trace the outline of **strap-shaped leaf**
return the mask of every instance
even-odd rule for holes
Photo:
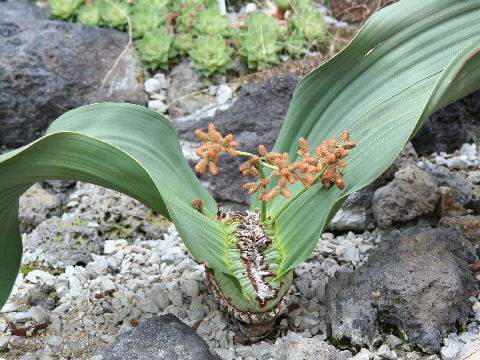
[[[387,7],[369,19],[351,43],[339,54],[301,80],[296,89],[285,121],[273,151],[288,152],[294,159],[299,137],[305,137],[313,147],[334,136],[338,138],[343,130],[348,129],[352,139],[357,141],[357,146],[346,159],[348,164],[344,176],[346,187],[344,191],[332,188],[327,190],[318,184],[306,191],[287,206],[285,200],[275,201],[269,213],[275,220],[277,238],[285,257],[280,269],[281,275],[306,259],[312,252],[319,236],[347,195],[367,185],[381,174],[393,161],[406,143],[420,127],[432,112],[480,88],[480,39],[480,0],[403,0]],[[293,195],[302,189],[301,183],[290,188]],[[254,200],[251,208],[260,206],[258,201]]]
[[[122,192],[142,202],[174,222],[180,235],[197,261],[206,261],[211,268],[226,272],[226,245],[225,236],[219,224],[193,209],[191,201],[200,198],[206,203],[204,211],[213,218],[217,210],[215,201],[196,178],[182,154],[177,135],[170,122],[158,113],[136,105],[104,103],[86,106],[68,112],[55,121],[47,131],[47,135],[28,145],[0,156],[0,308],[8,297],[18,272],[21,258],[22,246],[18,225],[18,197],[35,182],[47,179],[74,179],[96,184]]]

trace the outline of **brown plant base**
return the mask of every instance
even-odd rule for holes
[[[290,289],[285,293],[280,301],[270,310],[263,312],[251,312],[242,310],[237,308],[231,303],[233,299],[225,297],[215,277],[214,271],[206,266],[206,279],[207,285],[211,293],[223,307],[228,317],[238,330],[237,335],[240,333],[243,339],[242,343],[258,341],[268,336],[271,332],[275,325],[276,320],[286,309],[290,292]]]

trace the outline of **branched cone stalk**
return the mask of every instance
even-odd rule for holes
[[[288,185],[300,181],[304,186],[303,192],[316,183],[320,183],[327,189],[334,183],[341,191],[345,187],[343,176],[343,169],[346,165],[344,159],[357,143],[349,139],[349,133],[346,129],[339,139],[333,138],[324,141],[312,152],[304,138],[299,138],[298,160],[290,162],[289,153],[268,152],[263,144],[259,146],[257,155],[235,149],[238,145],[231,134],[224,137],[216,130],[213,124],[209,124],[207,133],[197,129],[195,133],[202,143],[194,152],[201,158],[194,169],[202,174],[209,171],[214,175],[218,174],[217,164],[221,151],[234,156],[245,156],[249,159],[240,165],[239,170],[244,176],[251,175],[257,179],[242,186],[251,194],[257,194],[257,198],[262,201],[262,209],[241,212],[235,211],[222,212],[220,208],[217,214],[217,219],[223,227],[228,247],[226,256],[230,272],[226,274],[206,267],[207,284],[213,296],[224,306],[228,313],[245,324],[254,337],[263,335],[273,328],[275,319],[285,311],[293,277],[293,270],[279,278],[277,271],[282,260],[281,248],[275,237],[275,219],[266,217],[266,205],[280,194],[289,200],[291,195]],[[204,202],[200,199],[192,200],[192,206],[202,214]],[[266,188],[272,177],[279,178],[278,183],[269,189]],[[270,176],[265,176],[265,168],[271,169]]]

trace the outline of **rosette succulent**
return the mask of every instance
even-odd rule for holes
[[[89,5],[85,5],[79,8],[77,12],[77,22],[92,26],[97,26],[100,24],[101,18],[100,10],[98,6],[98,1],[96,1]]]
[[[93,183],[122,192],[140,201],[173,222],[184,243],[196,261],[205,265],[208,287],[224,308],[254,335],[262,335],[274,326],[276,317],[286,310],[295,267],[311,255],[321,234],[349,194],[366,186],[387,170],[405,145],[418,131],[432,113],[480,88],[480,2],[468,0],[422,0],[402,0],[377,12],[365,24],[349,45],[331,59],[301,79],[296,88],[284,122],[271,152],[259,145],[257,155],[238,150],[232,133],[224,136],[211,124],[207,132],[195,131],[201,143],[194,153],[200,157],[196,171],[217,173],[218,153],[248,157],[239,170],[246,175],[253,175],[255,179],[244,186],[253,196],[249,211],[239,212],[224,210],[201,184],[183,155],[179,139],[171,122],[156,112],[138,105],[107,103],[89,105],[67,112],[50,125],[44,136],[20,148],[0,155],[0,309],[7,300],[15,284],[22,258],[22,238],[18,224],[19,197],[36,182],[44,180],[73,179]]]
[[[291,8],[291,2],[292,4],[293,0],[277,0],[275,3],[278,9],[279,8],[281,10],[287,10]]]
[[[160,29],[156,30],[153,30],[145,34],[143,38],[137,41],[137,45],[140,57],[146,66],[148,68],[154,70],[158,68],[163,70],[167,70],[170,61],[177,57],[177,53],[173,45],[174,35],[169,32],[165,29]]]
[[[49,10],[52,17],[56,19],[67,20],[73,17],[77,8],[79,7],[83,0],[49,0],[48,5],[49,3]]]
[[[193,62],[199,73],[208,76],[217,76],[224,73],[229,69],[233,67],[234,63],[232,59],[233,52],[234,50],[226,45],[225,40],[219,35],[215,36],[202,36],[197,39],[190,53],[190,58]]]
[[[245,32],[240,38],[239,49],[240,59],[248,64],[249,68],[267,67],[266,66],[279,63],[278,54],[282,47],[279,42],[280,41],[281,31],[274,19],[265,14],[252,14],[247,20],[244,28]]]
[[[300,13],[294,14],[291,19],[289,23],[289,27],[292,32],[297,32],[307,40],[313,44],[317,44],[322,41],[325,33],[323,17],[322,16],[318,9],[313,6],[311,6],[306,9]]]
[[[204,10],[204,6],[202,2],[197,0],[180,0],[177,5],[174,9],[177,15],[175,21],[175,28],[177,33],[186,32],[191,31],[193,27],[193,23],[195,18],[200,12]]]
[[[169,2],[168,0],[133,0],[132,3],[133,6],[150,6],[162,11],[167,12],[167,10]]]
[[[162,11],[155,7],[147,5],[135,5],[131,11],[130,20],[131,20],[133,36],[134,38],[138,38],[142,37],[146,33],[152,30],[158,29],[162,25],[166,23],[166,19],[167,13],[164,11]]]
[[[174,46],[177,51],[178,51],[179,55],[183,55],[192,49],[194,42],[193,37],[191,33],[185,32],[187,33],[183,33],[177,34],[175,35]]]
[[[216,8],[213,8],[202,11],[196,15],[193,21],[193,32],[197,35],[225,35],[227,34],[230,21],[227,15],[221,15],[219,10]]]
[[[101,12],[102,22],[106,27],[112,28],[123,29],[128,23],[126,15],[128,15],[129,10],[128,5],[126,1],[110,0],[110,2],[103,0],[101,0],[99,7]]]
[[[294,31],[288,35],[285,40],[284,47],[285,52],[291,56],[291,58],[295,59],[300,57],[305,54],[308,50],[308,41],[301,35],[296,31]]]

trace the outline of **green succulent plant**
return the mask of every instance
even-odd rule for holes
[[[281,10],[287,10],[291,8],[291,3],[294,1],[290,0],[277,0],[275,3],[278,9],[279,8]]]
[[[249,68],[265,67],[269,65],[277,64],[279,60],[278,54],[282,47],[279,43],[281,32],[274,19],[265,14],[258,14],[254,13],[248,18],[245,25],[246,32],[240,37],[239,50],[240,59],[248,64]]]
[[[194,42],[193,37],[191,33],[186,32],[184,33],[177,34],[175,35],[174,46],[177,51],[178,51],[179,55],[183,55],[192,49]]]
[[[203,9],[218,8],[218,0],[170,0],[169,4],[169,8],[171,12],[177,11],[182,8],[188,7],[191,6],[198,6],[202,8]]]
[[[319,43],[323,40],[325,33],[325,27],[322,15],[320,13],[314,6],[310,6],[308,11],[308,8],[301,13],[294,14],[289,22],[289,27],[292,32],[297,32],[307,40],[315,45]]]
[[[284,47],[285,52],[291,56],[291,58],[296,59],[307,53],[308,49],[308,41],[301,35],[296,31],[294,31],[288,35],[285,40]]]
[[[216,35],[218,34],[225,35],[227,34],[230,21],[227,15],[221,15],[219,10],[216,8],[213,8],[202,11],[196,15],[193,21],[193,31],[197,36],[204,35]]]
[[[125,14],[128,14],[129,9],[128,5],[125,1],[111,0],[109,1],[101,0],[99,7],[101,12],[102,22],[106,27],[118,29],[124,29],[128,22]]]
[[[226,45],[225,40],[219,35],[215,36],[203,36],[199,37],[190,52],[190,57],[200,74],[208,76],[217,76],[226,72],[227,70],[232,68],[234,64],[232,57],[234,50]]]
[[[169,1],[167,0],[133,0],[132,3],[133,7],[139,6],[150,6],[162,11],[167,12]]]
[[[138,38],[142,37],[146,33],[152,30],[158,29],[162,25],[166,23],[166,19],[167,13],[164,11],[162,11],[155,7],[147,5],[135,5],[131,12],[130,18],[132,26],[133,37]]]
[[[295,12],[296,13],[305,13],[312,10],[313,5],[314,7],[312,0],[292,0],[291,2],[293,9]]]
[[[164,28],[162,29],[153,30],[145,34],[143,38],[137,41],[137,45],[140,57],[146,66],[148,68],[152,70],[159,68],[166,71],[168,68],[169,62],[176,58],[178,54],[173,45],[174,39],[174,35],[169,32]]]
[[[251,156],[246,170],[256,173],[264,190],[269,193],[281,187],[283,197],[277,197],[267,204],[254,196],[248,212],[223,211],[192,171],[182,152],[179,139],[171,122],[156,112],[138,105],[115,103],[92,104],[67,112],[50,125],[44,136],[22,147],[0,155],[0,309],[6,303],[14,286],[22,261],[22,237],[18,222],[19,197],[35,183],[44,180],[73,179],[92,183],[122,192],[138,200],[173,222],[180,236],[195,260],[205,265],[208,288],[231,315],[252,329],[268,331],[287,308],[294,268],[307,259],[316,247],[319,238],[348,195],[368,185],[387,170],[405,145],[420,129],[431,114],[480,88],[480,2],[468,0],[422,0],[402,0],[377,12],[365,24],[349,45],[331,59],[301,79],[296,87],[287,114],[273,148],[276,167],[264,148],[259,150],[260,156]],[[309,183],[309,170],[333,169],[318,164],[306,145],[298,151],[299,137],[315,145],[340,134],[346,128],[356,143],[349,156],[343,173],[344,187],[329,187],[318,181]],[[220,151],[239,156],[250,156],[234,149],[233,135],[217,135],[212,125],[212,131],[195,133],[203,143],[196,153],[205,161],[198,166],[204,171],[207,164],[212,172]],[[289,182],[295,168],[307,173],[295,175],[307,182],[308,188],[298,181]],[[295,167],[285,159],[299,162]]]
[[[56,19],[65,20],[71,19],[74,15],[76,10],[82,2],[82,0],[49,0],[48,5],[49,3],[49,10],[52,17]]]
[[[101,21],[101,17],[100,10],[98,6],[98,2],[91,2],[93,3],[89,5],[85,5],[79,8],[77,12],[77,22],[92,26],[97,26],[99,25]]]
[[[193,27],[193,23],[195,18],[204,8],[203,4],[195,1],[185,0],[181,2],[181,4],[176,10],[177,16],[175,20],[175,28],[177,33],[186,32],[191,31]]]

